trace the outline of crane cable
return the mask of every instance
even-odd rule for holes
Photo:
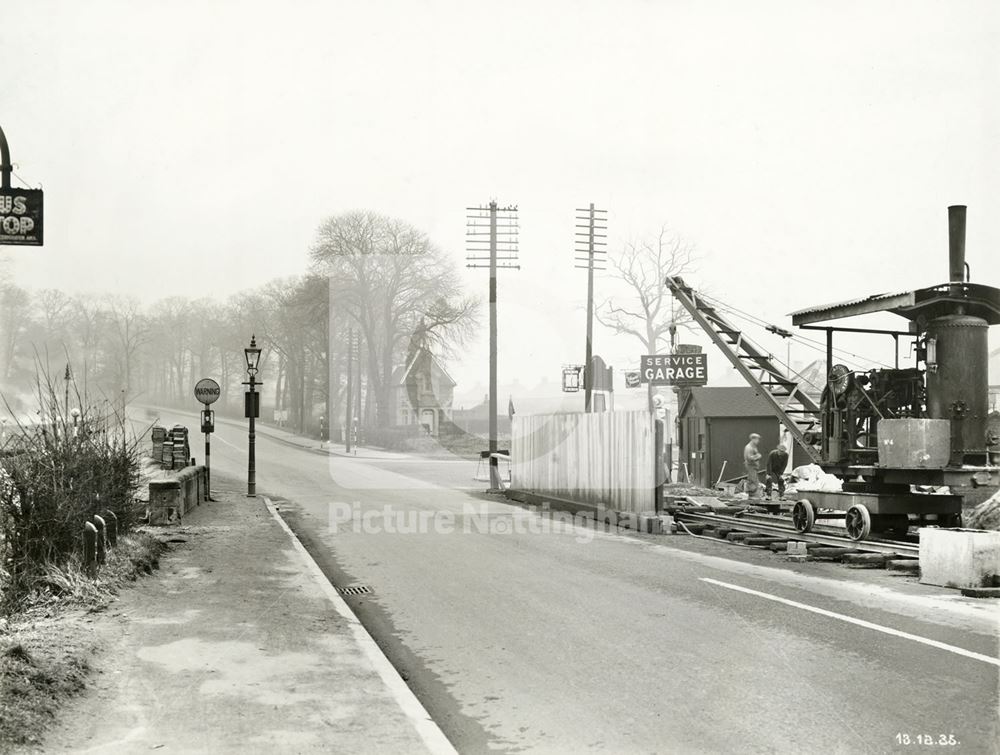
[[[744,319],[755,325],[766,329],[768,326],[775,327],[757,317],[729,305],[725,304],[714,297],[698,292],[699,297],[711,303],[718,308],[735,317]],[[841,349],[833,349],[834,353],[857,366],[864,366],[864,363],[875,364],[887,368],[892,366],[878,360]],[[824,343],[794,333],[789,338],[794,342],[807,348],[811,348],[825,354],[826,348]],[[847,357],[852,357],[858,361],[847,359]]]

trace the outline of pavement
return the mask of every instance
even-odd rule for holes
[[[156,750],[179,752],[454,752],[450,744],[266,499],[245,497],[236,482],[215,480],[214,499],[185,516],[182,524],[154,531],[169,544],[159,572],[128,589],[107,609],[109,615],[92,623],[106,651],[93,662],[99,673],[94,683],[66,709],[46,743],[46,751],[102,753]]]

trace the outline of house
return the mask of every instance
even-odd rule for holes
[[[761,436],[759,447],[763,456],[779,444],[780,423],[764,398],[753,387],[696,387],[686,391],[680,402],[677,422],[680,470],[686,465],[691,483],[712,489],[718,479],[730,480],[744,476],[743,451],[750,434],[756,432]],[[794,465],[809,463],[806,454],[796,445],[792,453]],[[682,470],[678,478],[686,479]]]
[[[421,425],[428,434],[437,435],[442,422],[451,420],[455,382],[434,355],[426,347],[420,347],[410,358],[408,363],[394,370],[392,378],[393,391],[392,396],[393,403],[392,414],[396,419],[397,425]]]

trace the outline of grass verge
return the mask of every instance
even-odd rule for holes
[[[165,547],[158,539],[144,532],[137,531],[120,538],[117,547],[111,550],[96,579],[91,579],[82,573],[78,560],[71,560],[65,568],[49,567],[36,577],[30,593],[0,619],[0,754],[40,748],[47,728],[51,725],[63,703],[86,687],[91,669],[91,660],[99,648],[87,625],[85,616],[105,609],[123,586],[158,567],[158,560]]]

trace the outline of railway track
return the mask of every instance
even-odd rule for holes
[[[865,552],[915,557],[919,556],[919,545],[910,542],[876,539],[868,539],[857,541],[846,537],[814,531],[806,533],[798,532],[790,522],[786,524],[774,518],[761,515],[753,515],[733,516],[709,513],[699,513],[676,511],[674,515],[678,522],[712,524],[735,531],[755,532],[764,535],[783,537],[800,542],[813,543],[833,547],[850,548],[859,552]]]

